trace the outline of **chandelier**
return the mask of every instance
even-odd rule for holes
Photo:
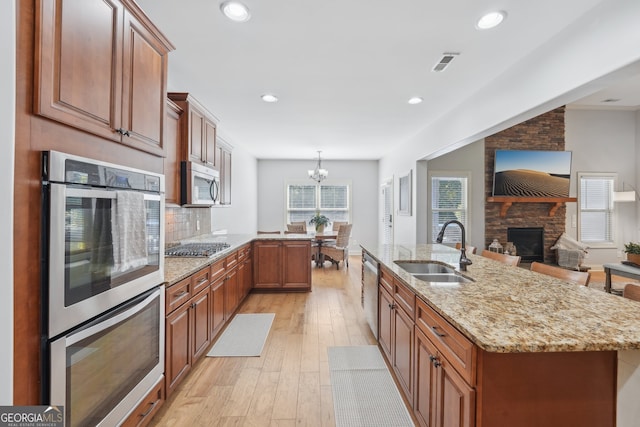
[[[321,163],[321,159],[320,155],[321,151],[318,151],[318,159],[316,167],[314,170],[308,170],[309,179],[310,178],[319,183],[323,180],[328,177],[328,172],[327,170],[322,168]]]

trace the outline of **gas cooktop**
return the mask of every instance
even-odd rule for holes
[[[174,246],[165,250],[165,256],[172,257],[209,257],[230,247],[229,243],[219,242],[214,242],[210,243],[187,243]]]

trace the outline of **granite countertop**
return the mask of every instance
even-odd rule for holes
[[[419,245],[411,246],[393,245],[373,248],[362,247],[415,291],[417,295],[483,350],[502,353],[529,352],[603,351],[631,349],[640,349],[640,303],[583,286],[569,283],[519,267],[509,266],[478,255],[467,255],[473,262],[466,272],[458,272],[475,281],[463,283],[430,283],[416,279],[394,263],[395,260],[432,260],[450,265],[458,269],[459,251],[443,245]]]
[[[168,287],[195,273],[201,269],[227,256],[242,246],[255,240],[282,240],[286,241],[309,240],[313,240],[313,235],[305,234],[230,234],[212,235],[204,235],[172,243],[188,243],[197,242],[201,243],[216,242],[227,242],[231,247],[217,253],[210,257],[164,257],[164,273],[165,283]]]

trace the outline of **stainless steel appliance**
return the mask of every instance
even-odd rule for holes
[[[220,176],[219,171],[197,163],[184,161],[181,164],[181,205],[194,206],[212,206],[220,203]]]
[[[118,426],[162,378],[164,370],[164,287],[158,287],[106,313],[89,323],[62,335],[50,343],[50,396],[46,403],[64,406],[66,426]]]
[[[164,176],[162,175],[52,151],[43,155],[43,190],[45,226],[43,232],[43,245],[48,272],[43,289],[48,301],[47,326],[48,336],[52,338],[164,282],[164,258],[161,250],[164,246]]]
[[[43,209],[42,246],[43,250],[42,317],[43,384],[42,397],[47,404],[64,405],[67,426],[102,425],[107,426],[118,425],[163,378],[164,366],[164,261],[164,175],[53,151],[43,152]]]
[[[378,262],[366,253],[364,253],[363,260],[363,274],[362,303],[366,320],[374,336],[378,339]]]
[[[230,244],[223,242],[204,242],[202,243],[187,243],[174,246],[165,250],[165,256],[172,257],[208,257],[225,250],[229,248]]]

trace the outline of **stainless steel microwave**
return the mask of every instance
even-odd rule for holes
[[[184,161],[181,164],[181,205],[194,206],[212,206],[220,203],[220,175],[218,170],[197,163]]]

